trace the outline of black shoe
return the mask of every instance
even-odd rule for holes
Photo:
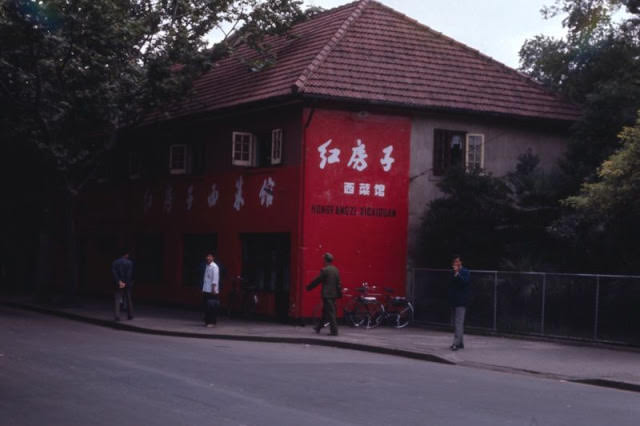
[[[460,349],[464,349],[464,344],[461,344],[457,346],[459,350]]]
[[[318,334],[319,334],[322,327],[320,326],[314,326],[313,329],[317,335]]]
[[[450,349],[453,351],[457,351],[459,348],[459,346],[455,345],[451,345]]]
[[[114,320],[115,322],[119,322],[121,319],[119,317],[115,317]]]

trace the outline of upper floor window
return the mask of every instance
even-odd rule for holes
[[[282,163],[283,141],[283,133],[282,129],[274,129],[270,132],[255,134],[247,132],[233,132],[232,137],[232,165],[255,167],[266,167]]]
[[[233,144],[232,147],[232,164],[242,166],[250,166],[254,165],[255,159],[255,137],[252,133],[242,132],[233,132],[232,137]]]
[[[434,136],[433,171],[434,176],[443,176],[449,168],[453,166],[460,166],[464,163],[465,142],[466,132],[438,129],[434,129]]]
[[[190,160],[188,145],[184,144],[174,144],[169,147],[169,170],[171,174],[185,174],[188,172]]]
[[[484,169],[484,135],[480,134],[468,134],[463,131],[458,131],[439,129],[434,129],[433,176],[443,176],[450,167],[464,167],[468,170],[476,168]]]
[[[466,137],[466,157],[465,166],[467,170],[480,169],[484,169],[484,135],[480,134],[468,134]]]
[[[272,165],[282,164],[283,137],[282,129],[273,129],[271,137],[271,156],[270,161]]]

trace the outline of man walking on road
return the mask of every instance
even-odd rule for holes
[[[132,296],[131,292],[132,288],[133,266],[133,262],[129,258],[129,252],[127,251],[119,258],[112,263],[112,273],[115,287],[114,300],[114,311],[115,321],[120,321],[120,305],[122,302],[124,296],[126,299],[125,303],[129,321],[133,318],[133,311]]]
[[[219,269],[217,265],[214,261],[214,255],[210,252],[206,257],[206,266],[204,271],[202,293],[203,293],[204,313],[204,322],[206,327],[215,327],[217,320],[217,312],[219,304]]]
[[[307,286],[307,290],[310,291],[322,282],[322,290],[323,308],[322,319],[318,325],[316,325],[314,329],[317,334],[327,321],[330,325],[330,335],[337,336],[338,334],[335,299],[342,297],[341,283],[338,269],[333,264],[333,256],[329,253],[325,253],[323,257],[325,263],[325,267],[321,271],[319,275]]]
[[[453,351],[464,348],[464,322],[467,305],[469,301],[470,291],[470,272],[462,266],[462,258],[458,255],[452,256],[452,274],[449,285],[448,293],[450,306],[452,307],[452,311],[454,318],[454,326],[455,330],[453,343],[450,348]]]

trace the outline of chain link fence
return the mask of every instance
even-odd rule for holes
[[[471,270],[472,295],[465,322],[467,326],[499,333],[514,333],[636,345],[640,345],[640,276],[573,274]],[[450,308],[448,304],[448,286],[451,274],[450,270],[424,269],[411,269],[410,274],[409,296],[414,301],[416,323],[451,325]]]

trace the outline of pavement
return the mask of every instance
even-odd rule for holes
[[[137,304],[135,319],[114,322],[111,302],[107,301],[84,301],[76,306],[66,307],[36,304],[28,298],[4,297],[0,301],[4,305],[131,332],[192,338],[299,344],[341,348],[392,355],[458,366],[462,368],[472,368],[538,376],[556,380],[596,385],[631,391],[640,392],[640,350],[633,348],[598,345],[599,346],[551,341],[465,334],[465,349],[453,352],[449,349],[452,339],[451,332],[415,327],[396,329],[388,327],[365,329],[341,326],[339,337],[328,336],[328,330],[324,329],[320,334],[315,334],[312,327],[261,321],[251,321],[220,317],[216,328],[207,328],[203,326],[201,313],[184,309]]]

